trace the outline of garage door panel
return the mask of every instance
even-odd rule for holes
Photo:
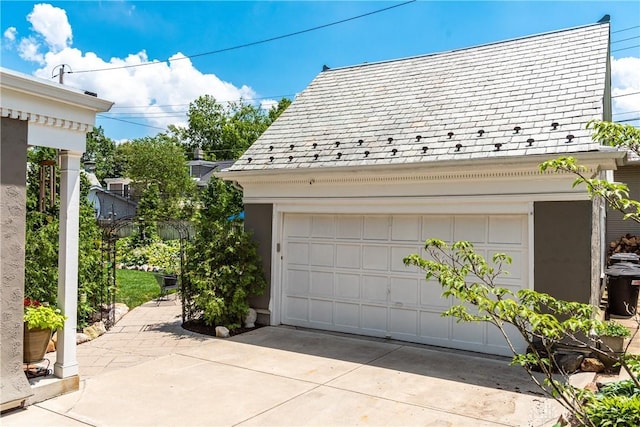
[[[334,238],[335,234],[335,221],[333,215],[314,215],[312,219],[312,223],[311,238]]]
[[[289,264],[305,265],[303,266],[309,265],[310,260],[309,253],[309,244],[305,242],[306,243],[296,242],[289,242],[286,246],[287,255]]]
[[[311,223],[312,217],[304,215],[299,215],[297,216],[288,216],[286,221],[285,234],[286,237],[299,237],[306,238],[311,235]]]
[[[337,217],[337,230],[336,239],[341,240],[358,240],[362,239],[362,228],[363,216],[348,216],[346,215]]]
[[[486,241],[487,231],[487,217],[477,215],[479,216],[455,216],[454,218],[453,241],[459,241],[463,240],[475,243],[483,243]]]
[[[513,258],[513,264],[503,267],[512,274],[499,277],[495,283],[515,292],[527,286],[529,260],[527,234],[528,221],[526,215],[323,215],[285,214],[285,223],[283,294],[282,323],[384,337],[497,354],[510,354],[498,329],[492,330],[482,324],[456,323],[454,318],[440,316],[454,303],[451,297],[443,298],[441,285],[434,279],[426,280],[424,272],[415,267],[407,268],[402,259],[411,253],[419,253],[426,258],[423,241],[429,238],[440,238],[450,243],[455,240],[470,240],[479,254],[490,259],[495,252],[506,253]],[[520,349],[524,349],[523,341],[514,335]]]
[[[356,274],[336,273],[335,278],[336,283],[335,290],[335,294],[337,298],[342,299],[361,299],[360,284],[360,275]]]
[[[328,298],[334,298],[334,275],[332,272],[316,271],[310,271],[310,281],[309,294],[312,296],[318,296]]]
[[[336,302],[334,307],[335,311],[335,324],[338,326],[350,328],[360,328],[360,305],[356,303],[352,303]]]
[[[418,242],[420,239],[420,228],[421,218],[418,216],[394,216],[392,218],[391,241],[401,241]]]
[[[427,338],[434,338],[448,340],[451,338],[451,318],[441,316],[441,312],[437,311],[420,311],[420,336]]]
[[[308,322],[309,307],[307,298],[301,298],[290,296],[286,298],[287,312],[287,319],[291,321]]]
[[[387,241],[389,237],[389,216],[364,216],[363,239],[366,240],[382,240]]]
[[[399,338],[399,335],[403,335],[414,338],[418,336],[418,310],[409,310],[393,308],[389,308],[389,329],[392,338]]]
[[[373,245],[364,245],[363,248],[363,260],[362,262],[364,271],[372,270],[387,271],[389,267],[389,249],[387,246]]]
[[[363,329],[372,332],[379,332],[375,335],[386,335],[388,329],[387,324],[387,308],[382,306],[367,305],[363,304],[361,307],[361,324]]]
[[[352,245],[338,244],[336,247],[336,266],[342,268],[350,268],[359,269],[361,265],[362,252],[360,245]]]
[[[419,306],[419,288],[418,290],[419,283],[419,279],[415,278],[404,278],[392,277],[390,280],[390,284],[389,299],[392,305],[399,303],[415,307]]]
[[[300,270],[290,269],[287,273],[287,282],[285,291],[287,295],[308,295],[310,290],[309,288],[310,282],[310,272],[307,270]]]
[[[457,323],[453,318],[452,331],[452,340],[459,341],[469,344],[483,345],[485,341],[485,334],[486,324],[463,322]]]
[[[489,225],[488,244],[510,244],[519,245],[523,243],[525,238],[524,232],[523,219],[521,216],[494,216],[489,218]]]
[[[402,260],[407,256],[415,253],[419,253],[419,246],[391,246],[391,270],[395,272],[404,273],[410,273],[414,274],[419,271],[418,267],[414,266],[406,266]]]
[[[422,234],[421,243],[425,242],[428,239],[440,239],[446,242],[452,242],[453,236],[453,218],[450,216],[428,216],[422,218]]]
[[[420,305],[432,309],[445,310],[451,306],[452,297],[442,297],[442,289],[439,283],[433,279],[427,280],[421,280],[419,288],[420,296]]]
[[[362,293],[365,301],[370,301],[385,304],[387,303],[389,290],[388,287],[388,283],[389,279],[385,276],[363,276],[363,286]]]
[[[319,266],[332,267],[334,264],[334,245],[332,244],[312,243],[310,251],[310,265],[315,266]]]
[[[334,322],[333,315],[333,303],[330,301],[313,299],[309,299],[309,321],[313,323],[323,323],[327,326],[331,326]]]
[[[506,262],[502,264],[502,270],[509,274],[500,275],[498,279],[515,280],[519,282],[526,277],[527,272],[526,267],[526,259],[524,259],[524,255],[522,250],[514,250],[507,253],[512,259],[511,265]],[[490,265],[497,269],[497,264],[491,262]]]

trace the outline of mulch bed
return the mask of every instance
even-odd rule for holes
[[[195,319],[184,322],[182,325],[183,328],[189,331],[205,335],[216,336],[215,330],[216,326],[207,326],[202,319]],[[256,323],[254,328],[247,328],[243,327],[232,330],[230,330],[230,336],[233,336],[258,329],[265,326],[260,324]]]

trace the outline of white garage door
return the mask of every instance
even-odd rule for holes
[[[283,324],[381,337],[496,354],[511,355],[498,329],[488,324],[456,323],[454,319],[439,315],[452,304],[452,300],[443,298],[437,281],[425,281],[424,272],[404,266],[403,258],[410,253],[421,253],[424,257],[423,242],[429,238],[439,238],[448,241],[467,240],[473,242],[477,252],[489,258],[496,252],[505,252],[513,258],[513,263],[507,268],[510,274],[501,278],[499,284],[515,291],[527,286],[527,217],[523,215],[330,215],[286,214],[284,220],[283,287],[281,320]],[[516,343],[522,350],[523,342],[517,338]]]

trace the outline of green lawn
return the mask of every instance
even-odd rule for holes
[[[116,277],[118,289],[116,295],[116,302],[124,303],[131,309],[145,303],[158,297],[160,293],[160,287],[153,274],[148,272],[132,270],[123,270],[116,270]]]

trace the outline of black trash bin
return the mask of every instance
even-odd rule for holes
[[[640,264],[640,256],[634,253],[617,253],[610,256],[610,263],[611,265],[616,264],[622,262],[629,262],[635,264]]]
[[[617,262],[605,270],[607,277],[608,305],[610,314],[625,316],[630,316],[636,314],[636,309],[640,284],[640,265],[628,262]]]

